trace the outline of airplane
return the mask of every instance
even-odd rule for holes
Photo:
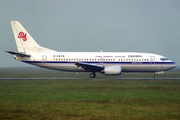
[[[149,53],[131,52],[102,52],[104,51],[96,52],[60,52],[40,46],[36,42],[20,23],[17,21],[10,21],[15,40],[17,47],[18,52],[10,51],[5,51],[8,53],[12,54],[16,60],[26,63],[44,68],[61,71],[78,72],[91,72],[90,74],[90,78],[95,78],[96,76],[96,72],[99,72],[103,74],[108,76],[112,76],[121,75],[122,72],[154,72],[154,77],[157,78],[158,74],[162,74],[165,71],[169,70],[175,67],[176,67],[176,63],[172,61],[163,56],[156,54]]]

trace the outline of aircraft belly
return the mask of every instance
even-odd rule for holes
[[[151,72],[162,71],[162,69],[161,65],[144,65],[140,64],[142,65],[139,64],[137,65],[124,65],[120,66],[122,67],[122,72]]]

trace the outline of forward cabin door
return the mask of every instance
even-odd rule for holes
[[[154,65],[155,63],[155,56],[151,56],[150,59],[150,65]]]

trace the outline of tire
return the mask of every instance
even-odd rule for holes
[[[96,76],[96,74],[95,73],[91,73],[90,76],[90,78],[95,78]]]
[[[158,75],[156,74],[155,73],[154,78],[158,78]]]

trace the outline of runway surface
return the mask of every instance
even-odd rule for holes
[[[0,80],[180,80],[180,78],[78,78],[72,77],[74,78],[0,78]]]

